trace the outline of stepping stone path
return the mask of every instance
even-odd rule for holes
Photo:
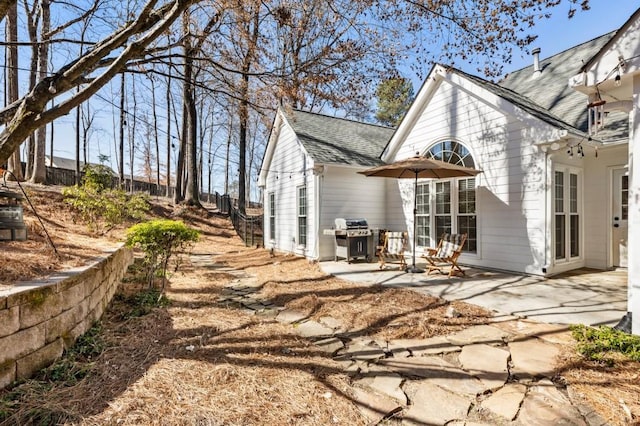
[[[218,298],[219,304],[240,309],[249,314],[262,315],[291,326],[295,332],[313,341],[317,348],[333,357],[353,379],[352,399],[373,425],[388,419],[407,425],[485,425],[489,424],[550,426],[559,424],[599,426],[607,423],[591,409],[583,405],[577,396],[572,397],[572,390],[553,382],[555,359],[561,351],[558,345],[569,341],[568,332],[557,327],[517,318],[509,318],[487,325],[472,326],[457,333],[425,339],[399,339],[387,341],[377,341],[366,336],[351,337],[339,320],[325,316],[316,321],[309,319],[304,313],[278,306],[260,296],[260,288],[255,278],[241,271],[216,266],[211,259],[198,256],[195,263],[199,266],[230,274],[235,277]]]

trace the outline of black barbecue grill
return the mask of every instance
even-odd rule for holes
[[[6,190],[0,188],[0,241],[23,241],[27,239],[27,230],[23,218],[23,210],[19,203],[23,197],[19,194]]]
[[[368,225],[366,219],[352,219],[336,218],[334,222],[335,226],[329,233],[335,236],[335,260],[337,261],[339,257],[346,259],[349,264],[352,260],[360,257],[365,258],[367,262],[371,261],[372,232]]]

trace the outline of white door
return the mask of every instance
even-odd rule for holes
[[[612,191],[613,195],[612,226],[612,243],[613,267],[627,267],[627,247],[628,225],[628,185],[629,181],[626,169],[615,169],[613,172],[613,186]]]

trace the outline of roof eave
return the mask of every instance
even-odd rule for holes
[[[268,173],[275,149],[276,142],[284,121],[284,115],[279,107],[276,114],[267,146],[263,157],[258,182],[258,186],[262,188],[266,187],[266,182]]]

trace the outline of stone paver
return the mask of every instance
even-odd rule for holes
[[[535,338],[530,338],[526,340],[511,342],[509,345],[513,367],[511,370],[511,374],[519,378],[538,377],[549,377],[553,374],[556,361],[559,351],[558,347]]]
[[[291,324],[298,322],[308,317],[308,315],[302,312],[294,310],[286,309],[280,312],[276,318],[277,321],[282,323]]]
[[[407,398],[405,392],[400,388],[404,380],[403,377],[398,374],[387,371],[379,371],[370,376],[364,378],[357,381],[355,384],[365,387],[368,387],[374,391],[383,395],[390,397],[399,402],[403,405],[407,405]]]
[[[488,389],[493,390],[503,387],[509,376],[507,363],[510,356],[510,351],[484,344],[465,345],[459,356],[459,361],[464,369],[480,379]]]
[[[438,386],[428,382],[413,383],[412,397],[411,399],[413,403],[404,414],[403,419],[403,424],[408,425],[442,425],[453,420],[465,418],[471,405],[470,399],[441,388]]]
[[[472,326],[452,335],[447,336],[448,341],[453,344],[462,346],[476,343],[493,344],[502,344],[506,338],[508,338],[511,334],[494,326],[488,325],[478,325],[476,326]]]
[[[370,391],[355,387],[353,390],[354,401],[360,410],[371,422],[371,424],[378,424],[379,422],[393,413],[400,411],[403,407],[396,401],[391,398],[380,395]]]
[[[446,336],[436,336],[436,337],[425,339],[396,339],[389,341],[389,349],[393,352],[395,350],[400,348],[408,350],[413,356],[418,357],[429,355],[435,355],[452,352],[456,352],[461,350],[461,346],[454,345],[448,340]]]
[[[366,361],[371,361],[386,357],[385,353],[374,341],[358,340],[350,343],[338,356],[339,359],[348,359]]]
[[[466,394],[474,396],[487,390],[487,388],[477,378],[439,357],[430,356],[426,357],[415,357],[400,359],[387,358],[377,362],[390,370],[407,377],[420,377],[425,379],[430,383],[460,394]]]
[[[572,386],[567,386],[566,390],[567,390],[568,397],[571,402],[578,410],[586,420],[589,426],[605,426],[609,424],[591,407],[584,403],[580,394],[577,394]]]
[[[319,322],[324,325],[334,330],[334,331],[338,331],[342,330],[343,326],[342,322],[334,318],[328,316],[324,316],[324,317],[319,318]]]
[[[354,377],[353,398],[363,413],[374,425],[396,414],[403,418],[403,424],[442,424],[466,426],[489,424],[530,425],[583,425],[598,426],[606,424],[591,408],[584,405],[578,396],[568,397],[547,378],[552,376],[559,349],[555,344],[568,343],[571,338],[565,326],[557,326],[509,316],[497,316],[490,320],[491,325],[472,326],[454,334],[426,339],[394,339],[387,342],[364,336],[345,341],[333,335],[342,332],[343,323],[327,315],[314,322],[303,312],[280,307],[260,298],[258,280],[242,271],[224,270],[237,278],[223,290],[217,302],[229,304],[250,315],[275,316],[278,322],[290,324],[296,333],[313,340],[318,349],[331,355],[345,373]],[[204,259],[200,259],[198,266],[208,266]]]
[[[481,403],[481,406],[489,411],[510,421],[514,419],[517,415],[521,404],[525,396],[527,389],[525,385],[518,383],[510,383],[497,391]]]
[[[304,337],[323,337],[330,336],[334,333],[333,329],[327,327],[313,320],[310,320],[297,324],[296,329],[299,334]]]
[[[534,336],[549,343],[557,343],[561,344],[572,343],[573,339],[567,325],[546,324],[524,319],[518,319],[511,321],[507,321],[495,324],[495,326],[512,334],[511,340],[520,340],[524,337]]]
[[[554,384],[549,379],[544,379],[530,389],[525,398],[521,409],[517,419],[517,424],[522,425],[529,425],[550,426],[561,425],[582,426],[587,425],[580,413],[561,392],[557,390]]]
[[[340,349],[344,348],[344,343],[340,339],[333,337],[324,339],[314,342],[318,347],[325,352],[332,354],[336,353]]]

